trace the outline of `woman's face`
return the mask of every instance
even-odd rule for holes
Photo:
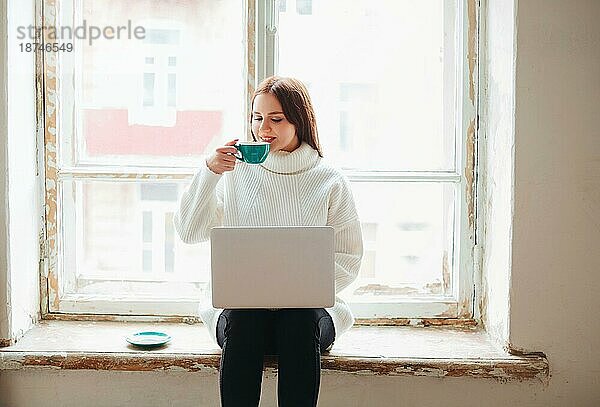
[[[265,141],[270,143],[270,152],[284,150],[290,152],[296,149],[300,144],[299,139],[297,136],[295,126],[289,122],[284,115],[282,107],[276,96],[270,93],[256,95],[254,100],[252,116],[252,131],[258,141]]]

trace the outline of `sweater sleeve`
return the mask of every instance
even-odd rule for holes
[[[341,177],[340,181],[333,186],[330,192],[327,225],[332,226],[334,230],[335,266],[335,290],[336,294],[340,292],[354,281],[357,277],[360,269],[361,261],[363,254],[363,243],[360,223],[349,183],[345,177]]]
[[[194,176],[191,183],[183,194],[179,202],[179,207],[173,218],[175,228],[179,236],[183,242],[190,244],[203,242],[209,240],[211,228],[222,224],[223,212],[223,182],[219,182],[223,175],[213,173],[207,166],[203,166]]]

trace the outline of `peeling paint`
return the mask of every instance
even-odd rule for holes
[[[207,331],[201,327],[193,327],[180,324],[153,324],[102,322],[75,322],[45,321],[31,331],[18,345],[0,351],[0,369],[51,368],[66,369],[121,370],[143,371],[162,370],[183,370],[193,372],[219,369],[220,348],[214,346]],[[441,377],[491,377],[503,380],[537,378],[542,379],[547,376],[548,362],[544,354],[531,354],[511,355],[494,346],[484,332],[467,328],[461,330],[454,327],[417,328],[407,327],[386,328],[380,327],[355,327],[321,358],[324,371],[346,374],[367,375],[403,375]],[[127,333],[149,328],[151,326],[170,332],[177,339],[171,345],[153,350],[140,350],[125,344],[122,338]],[[277,372],[278,360],[277,356],[267,356],[264,361],[265,371],[272,373]]]
[[[475,206],[475,198],[474,193],[475,185],[474,181],[475,163],[475,119],[473,118],[470,122],[467,131],[467,141],[466,146],[467,150],[466,157],[465,171],[467,194],[467,206],[469,228],[472,232],[474,230],[475,216],[474,208]]]
[[[353,358],[338,357],[334,360],[322,357],[322,369],[364,374],[393,376],[400,375],[405,376],[450,377],[467,377],[496,379],[500,381],[537,379],[543,382],[548,375],[547,361],[541,359],[512,361],[484,360],[468,360],[428,359],[398,360],[394,359],[368,360]]]
[[[38,56],[43,62],[43,94],[37,96],[43,98],[44,112],[44,169],[46,181],[45,196],[45,222],[48,263],[48,277],[43,274],[40,277],[42,282],[46,282],[46,287],[41,289],[42,317],[50,310],[57,310],[59,306],[59,290],[56,265],[57,265],[57,182],[56,132],[57,124],[57,95],[56,56],[49,52],[43,52]],[[55,17],[57,13],[55,0],[44,0],[42,7],[42,25],[48,27],[56,25]],[[50,30],[44,30],[44,41],[52,42],[48,37]]]
[[[469,99],[476,113],[478,108],[477,90],[479,77],[478,72],[478,6],[476,0],[468,0],[467,5],[468,21],[467,58],[469,73]],[[475,214],[475,190],[476,186],[475,181],[476,150],[477,117],[477,112],[474,118],[471,119],[467,130],[467,145],[466,166],[465,171],[467,182],[467,194],[469,229],[474,232]]]
[[[252,110],[251,101],[255,88],[255,77],[256,73],[255,64],[256,57],[255,50],[256,15],[256,0],[247,0],[247,25],[246,40],[247,44],[246,53],[247,75],[246,98],[246,108],[245,117],[249,118]],[[248,121],[246,121],[246,134],[247,140],[252,140],[250,126],[248,126]]]
[[[74,321],[96,321],[119,322],[166,322],[173,323],[202,324],[200,317],[182,316],[149,316],[97,314],[76,314],[48,313],[44,319],[51,320]],[[468,318],[396,318],[356,318],[354,326],[405,326],[426,327],[447,326],[472,329],[478,327],[478,321]]]
[[[471,298],[465,297],[460,300],[457,306],[457,317],[460,319],[466,319],[471,318],[475,319],[473,315],[472,307],[473,303]]]
[[[466,377],[496,379],[500,381],[523,380],[535,379],[545,382],[548,376],[548,364],[545,357],[538,356],[511,360],[481,359],[425,359],[369,358],[334,356],[325,356],[321,358],[322,369],[327,372],[344,372],[361,375],[412,376],[420,376],[441,378],[446,377]],[[0,352],[0,370],[16,370],[34,368],[48,368],[74,370],[157,371],[171,370],[175,371],[215,373],[219,369],[220,355],[216,354],[207,355],[185,354],[153,354],[149,352],[140,352],[136,354],[74,353],[41,353],[35,354],[23,352]],[[277,357],[266,357],[264,369],[273,375],[277,370]]]
[[[14,366],[17,361],[19,368],[52,367],[61,369],[74,370],[84,369],[89,370],[141,371],[178,370],[194,372],[219,369],[220,355],[154,355],[145,351],[137,355],[111,354],[113,355],[88,353],[40,354],[36,355],[17,353],[13,355],[5,355],[2,359],[2,368],[5,368],[5,358]]]
[[[456,318],[458,314],[458,304],[454,303],[450,304],[448,304],[446,309],[442,312],[435,314],[435,317],[440,318]]]
[[[11,346],[12,344],[12,340],[10,339],[4,338],[0,338],[0,348],[7,347]]]
[[[527,358],[546,358],[546,355],[542,352],[529,352],[522,349],[517,348],[512,345],[511,345],[506,349],[509,354],[520,357]]]
[[[443,292],[446,296],[451,293],[451,277],[449,260],[448,251],[444,250],[443,254],[442,265],[442,280],[443,278],[442,287]]]
[[[475,90],[477,77],[476,73],[477,59],[477,29],[478,25],[477,20],[477,7],[476,0],[467,0],[468,26],[468,43],[467,58],[469,70],[469,98],[472,104],[476,106]]]
[[[125,315],[97,314],[73,314],[51,313],[47,313],[44,318],[46,320],[77,321],[92,321],[97,322],[101,321],[112,322],[138,322],[173,323],[202,324],[200,317],[182,316],[159,316]]]
[[[487,279],[485,273],[482,273],[481,282],[481,286],[478,291],[479,297],[479,319],[481,322],[485,330],[489,327],[485,324],[488,320],[488,294]],[[482,251],[482,259],[485,257]]]
[[[477,322],[473,319],[440,318],[422,318],[418,319],[396,318],[357,318],[354,325],[357,326],[410,326],[421,327],[444,326],[450,326],[458,328],[462,327],[471,329],[477,327]]]

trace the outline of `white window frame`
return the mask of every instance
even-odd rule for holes
[[[65,264],[69,257],[63,255],[66,239],[71,239],[69,246],[74,247],[81,242],[74,242],[76,226],[68,216],[63,223],[61,197],[65,192],[65,182],[76,180],[117,180],[121,182],[134,182],[147,181],[183,184],[192,177],[197,169],[189,167],[143,166],[120,165],[95,167],[85,162],[76,167],[70,162],[59,168],[57,132],[67,140],[66,148],[73,149],[77,148],[73,132],[81,131],[81,121],[73,116],[72,109],[58,109],[63,94],[69,101],[81,99],[79,91],[71,85],[81,78],[81,58],[71,58],[64,67],[76,80],[61,84],[57,79],[57,64],[60,54],[53,52],[47,52],[36,55],[39,66],[39,99],[43,101],[43,118],[37,126],[43,134],[41,148],[43,152],[45,187],[45,216],[40,236],[41,245],[40,256],[41,310],[43,319],[78,319],[84,317],[93,319],[108,315],[127,320],[149,320],[172,321],[198,319],[197,312],[201,298],[163,299],[145,299],[131,296],[119,297],[108,295],[91,295],[72,293],[76,283],[74,272],[64,273],[65,267],[75,268],[75,263]],[[73,8],[77,1],[37,0],[37,26],[50,27],[60,23],[61,12],[68,19],[81,11]],[[152,282],[150,277],[148,282],[136,280],[136,284],[154,284],[164,292],[177,292],[183,283],[171,281]],[[103,283],[116,284],[122,280],[102,279]],[[72,124],[61,129],[61,120]],[[161,22],[151,21],[152,28],[159,26]],[[42,38],[42,42],[56,42],[50,38]],[[71,20],[61,23],[74,25]],[[250,1],[245,7],[254,7]],[[246,52],[246,65],[248,57],[251,53]],[[246,93],[252,88],[246,87]],[[63,233],[68,229],[71,233]]]
[[[476,55],[478,11],[474,0],[455,0],[458,6],[454,20],[445,23],[456,24],[454,31],[458,34],[456,39],[458,60],[450,62],[456,64],[455,77],[451,85],[457,87],[456,100],[445,101],[445,105],[454,104],[456,113],[455,124],[455,171],[344,171],[351,183],[366,182],[451,182],[459,185],[459,195],[455,202],[455,213],[453,267],[452,286],[453,290],[451,295],[432,299],[408,298],[393,302],[349,303],[356,318],[368,320],[401,318],[405,319],[434,318],[454,318],[467,319],[473,317],[475,289],[474,284],[475,262],[475,203],[477,110],[476,106],[477,73]],[[278,55],[278,0],[257,1],[256,84],[266,77],[276,74]],[[444,2],[445,7],[453,7],[453,2]]]
[[[380,323],[382,319],[392,323],[402,323],[407,320],[432,318],[453,319],[473,319],[475,294],[476,211],[477,93],[477,58],[478,12],[476,0],[457,0],[459,7],[456,18],[457,30],[460,35],[457,50],[458,57],[455,83],[463,85],[457,87],[456,110],[456,172],[384,172],[354,171],[345,173],[351,182],[451,182],[461,185],[455,207],[455,236],[461,237],[456,240],[454,257],[453,293],[449,297],[434,299],[408,299],[392,303],[349,304],[360,323]],[[42,235],[42,249],[40,258],[42,314],[45,318],[67,318],[71,315],[117,315],[162,320],[196,315],[199,300],[143,300],[132,298],[94,298],[63,294],[64,290],[73,281],[61,280],[62,254],[60,212],[58,179],[110,179],[126,177],[132,181],[145,180],[183,181],[191,178],[194,172],[192,168],[138,167],[118,167],[99,170],[82,168],[78,170],[67,168],[58,174],[56,153],[57,141],[57,97],[44,97],[57,94],[55,53],[38,53],[38,59],[42,66],[44,106],[44,120],[40,127],[44,134],[44,169],[46,182],[45,195],[46,214]],[[251,94],[260,80],[275,73],[277,57],[277,0],[246,0],[247,44],[246,70],[248,77],[245,110],[249,111]],[[38,20],[47,27],[53,24],[58,0],[39,0]]]

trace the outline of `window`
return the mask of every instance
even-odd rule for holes
[[[45,64],[46,94],[57,94],[55,107],[46,109],[46,121],[55,123],[56,132],[46,134],[48,269],[47,297],[43,304],[51,313],[94,313],[194,315],[208,279],[209,243],[191,247],[181,242],[173,230],[172,219],[178,196],[207,151],[211,151],[231,134],[244,134],[246,119],[246,46],[245,11],[237,0],[172,2],[99,0],[60,0],[44,3],[46,16],[57,15],[56,26],[116,27],[143,27],[144,38],[99,39],[92,41],[74,39],[74,52],[50,54]]]
[[[58,95],[46,103],[46,120],[57,130],[45,133],[48,254],[46,312],[193,315],[209,278],[209,244],[185,245],[176,236],[171,222],[177,198],[205,155],[233,135],[246,135],[248,103],[254,84],[271,74],[299,77],[308,85],[315,106],[321,139],[327,159],[342,169],[350,179],[362,224],[365,251],[360,276],[343,294],[358,318],[471,317],[473,290],[474,204],[474,67],[469,65],[476,21],[466,16],[467,0],[319,2],[292,0],[249,1],[246,8],[234,0],[215,2],[203,0],[163,4],[148,0],[134,3],[111,0],[57,0],[56,9],[43,13],[48,16],[57,13],[57,25],[118,26],[130,23],[146,28],[144,39],[76,41],[74,53],[58,53],[45,61],[46,93]],[[246,19],[249,12],[256,13],[256,19]]]
[[[325,153],[350,179],[362,223],[365,253],[359,278],[342,294],[358,317],[371,318],[468,317],[472,315],[473,283],[473,225],[470,220],[474,167],[468,151],[473,151],[474,138],[469,129],[475,118],[473,95],[468,93],[473,69],[467,63],[469,41],[474,41],[473,21],[467,18],[467,0],[316,2],[289,0],[286,9],[266,6],[262,11],[267,22],[265,52],[258,60],[264,64],[263,72],[297,77],[309,83]]]
[[[144,88],[143,95],[144,93],[143,106],[148,107],[154,106],[155,84],[155,73],[144,73]]]

